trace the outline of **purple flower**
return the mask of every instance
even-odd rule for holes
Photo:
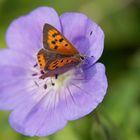
[[[16,19],[10,26],[7,32],[6,37],[8,48],[0,51],[0,74],[1,72],[0,81],[0,110],[11,110],[12,112],[9,119],[11,126],[17,131],[25,135],[32,136],[46,136],[64,128],[68,121],[80,118],[94,110],[103,99],[107,89],[107,79],[105,73],[105,68],[103,64],[99,63],[95,63],[100,57],[102,53],[104,45],[104,34],[99,26],[84,15],[80,13],[64,13],[59,17],[53,8],[46,7],[40,7],[27,15]],[[38,73],[40,73],[40,69],[35,65],[37,62],[37,53],[42,47],[42,31],[44,23],[48,23],[58,29],[78,50],[81,54],[85,54],[89,56],[94,56],[94,58],[89,58],[85,64],[70,70],[62,75],[59,75],[58,79],[52,78],[48,78],[44,80],[38,78]],[[52,85],[52,81],[56,84]]]

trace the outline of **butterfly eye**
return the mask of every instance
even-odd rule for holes
[[[80,59],[83,60],[86,58],[82,56],[81,57],[80,55]]]

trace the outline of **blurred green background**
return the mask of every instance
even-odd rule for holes
[[[50,6],[55,8],[59,14],[69,11],[73,11],[80,12],[84,13],[101,26],[105,33],[105,49],[102,58],[99,60],[106,65],[106,70],[109,83],[109,87],[105,99],[95,111],[87,116],[78,120],[69,123],[65,128],[65,129],[51,136],[39,138],[37,137],[32,138],[26,137],[17,133],[9,126],[8,121],[8,112],[0,111],[0,139],[3,140],[71,140],[140,140],[140,1],[138,0],[72,0],[68,1],[64,0],[0,0],[0,47],[6,47],[5,40],[5,33],[7,28],[12,20],[22,15],[24,15],[36,8],[40,6]]]

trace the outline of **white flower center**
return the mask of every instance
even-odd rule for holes
[[[36,68],[31,69],[33,70],[31,74],[30,72],[30,76],[32,77],[30,81],[29,79],[27,85],[28,89],[30,86],[30,90],[33,90],[33,93],[35,93],[37,94],[34,94],[33,99],[33,100],[38,101],[43,97],[44,97],[49,94],[51,97],[54,98],[56,94],[61,92],[67,88],[67,87],[70,83],[73,78],[74,80],[75,74],[75,69],[72,69],[64,73],[57,76],[58,77],[53,76],[55,77],[48,77],[45,79],[44,80],[39,78],[41,76],[40,69]],[[32,94],[32,92],[30,93]],[[55,99],[53,99],[51,99],[53,100]]]
[[[55,85],[54,84],[54,89],[57,90],[57,91],[63,89],[61,88],[65,88],[74,77],[74,70],[69,70],[69,71],[64,73],[64,74],[59,75],[57,79],[54,78],[56,77],[53,78]]]

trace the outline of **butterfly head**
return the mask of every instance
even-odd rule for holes
[[[84,54],[79,54],[78,58],[79,58],[82,65],[91,65],[93,62],[94,56],[82,55]]]
[[[80,60],[83,61],[85,60],[85,56],[81,55],[80,56]]]
[[[93,58],[95,56],[90,56],[84,55],[80,54],[82,55],[79,55],[81,61],[84,61],[88,58]]]

